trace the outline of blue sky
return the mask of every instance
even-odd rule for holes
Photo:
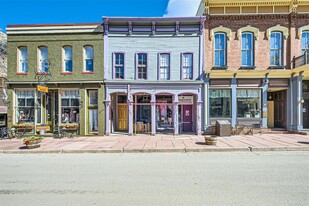
[[[3,32],[8,24],[38,24],[61,23],[74,23],[97,22],[101,22],[101,16],[133,16],[140,17],[142,16],[147,17],[152,16],[156,17],[163,16],[194,16],[200,0],[0,0],[0,27]]]

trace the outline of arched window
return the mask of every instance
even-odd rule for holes
[[[282,32],[277,32],[271,32],[270,39],[270,65],[273,66],[282,66],[283,64],[282,56],[283,52],[282,53],[283,45],[282,47],[283,41],[282,36]]]
[[[48,48],[44,46],[40,47],[39,48],[39,71],[42,72],[48,72],[48,66],[49,68],[48,61]]]
[[[94,64],[93,60],[94,58],[94,50],[92,46],[84,46],[84,71],[87,72],[93,72],[94,70]]]
[[[254,44],[253,46],[254,42],[253,33],[249,32],[244,32],[242,33],[241,44],[241,53],[242,63],[242,67],[253,67],[254,65]]]
[[[19,71],[17,72],[22,72],[27,73],[28,71],[28,52],[27,47],[19,47],[18,50],[18,60],[19,58],[18,66],[19,64],[18,69]]]
[[[72,59],[72,47],[70,46],[64,46],[63,49],[63,71],[66,72],[70,72],[74,71],[72,69],[73,64]]]
[[[214,44],[214,66],[217,67],[226,67],[226,34],[224,33],[215,33],[214,38],[215,39]]]
[[[309,31],[303,31],[302,34],[302,53],[307,52],[308,55],[309,51]]]

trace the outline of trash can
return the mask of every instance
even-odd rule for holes
[[[46,130],[40,130],[39,134],[40,132],[40,135],[45,135],[46,134]]]
[[[216,130],[217,136],[231,136],[231,123],[227,120],[217,120],[216,123]]]

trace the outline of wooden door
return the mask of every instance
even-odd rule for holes
[[[193,112],[192,107],[193,109],[192,105],[183,105],[183,132],[192,132],[192,126],[193,114],[192,114]]]
[[[273,128],[274,126],[274,101],[267,101],[267,124],[268,128]]]
[[[128,116],[127,105],[118,105],[118,130],[126,130],[128,129],[127,122]]]

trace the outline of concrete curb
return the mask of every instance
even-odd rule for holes
[[[213,152],[258,152],[281,151],[309,151],[309,147],[278,147],[258,148],[254,148],[250,147],[246,148],[242,147],[243,148],[188,148],[166,149],[128,149],[122,148],[124,149],[116,149],[94,150],[34,150],[36,149],[28,150],[1,150],[0,153],[5,154],[59,154],[63,153],[68,154],[95,153],[182,153]]]

